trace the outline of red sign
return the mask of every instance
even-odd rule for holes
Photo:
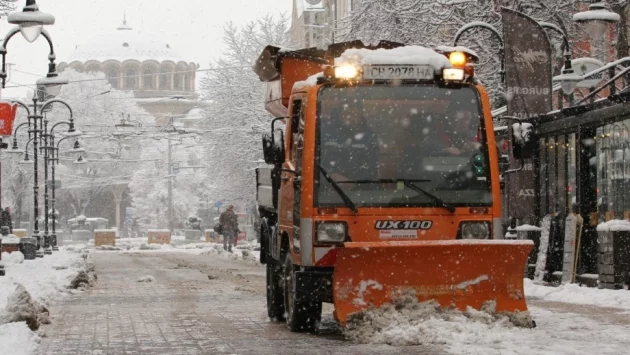
[[[0,136],[11,136],[13,133],[13,125],[17,111],[18,105],[10,102],[2,101],[0,104]]]

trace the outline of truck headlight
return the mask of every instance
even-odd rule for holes
[[[340,243],[345,241],[346,237],[346,232],[347,228],[345,222],[319,222],[316,227],[317,239],[318,242],[327,243]]]
[[[351,65],[341,65],[343,66],[339,66],[335,67],[335,77],[338,79],[352,79],[356,78],[359,74],[359,70],[355,66]]]
[[[460,226],[460,239],[490,239],[490,227],[488,222],[462,222]]]
[[[447,69],[443,69],[442,73],[444,81],[463,81],[465,78],[465,70],[460,68],[445,68]]]

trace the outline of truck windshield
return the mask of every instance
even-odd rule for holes
[[[357,207],[406,206],[413,207],[488,206],[492,203],[487,147],[478,93],[473,87],[447,88],[430,85],[389,86],[374,85],[339,88],[326,87],[321,90],[319,98],[316,166],[322,166]],[[344,206],[344,201],[316,167],[316,205],[322,207]]]

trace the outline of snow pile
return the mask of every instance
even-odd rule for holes
[[[525,294],[528,299],[536,299],[569,303],[626,309],[630,311],[630,292],[623,290],[612,290],[583,287],[576,284],[566,284],[555,287],[550,287],[539,285],[528,279],[524,279]]]
[[[535,279],[538,281],[542,281],[544,277],[545,273],[546,266],[547,252],[549,244],[550,231],[551,227],[551,215],[546,215],[543,219],[542,224],[542,228],[538,254],[537,259],[535,270]]]
[[[599,9],[595,8],[595,9],[587,11],[578,12],[573,15],[573,20],[574,22],[594,20],[598,20],[614,22],[620,22],[620,15],[614,12],[610,11],[606,9]]]
[[[379,49],[375,50],[363,49],[357,49],[355,48],[346,50],[341,56],[335,59],[335,66],[347,64],[360,65],[429,65],[438,73],[444,68],[448,68],[453,67],[447,57],[438,53],[431,49],[420,46],[406,46],[390,49]]]
[[[163,245],[159,244],[144,244],[144,243],[139,246],[140,251],[141,250],[161,250],[163,249]]]
[[[538,231],[542,231],[542,228],[532,225],[525,224],[523,225],[518,226],[514,229],[517,231],[526,232],[530,232],[530,231],[534,232]]]
[[[21,252],[17,251],[18,252],[6,253],[2,253],[1,259],[4,261],[5,265],[8,264],[20,264],[24,262],[24,256]]]
[[[64,294],[71,293],[67,288],[71,281],[80,271],[85,269],[86,262],[83,259],[82,254],[76,253],[69,253],[63,249],[41,259],[19,263],[11,262],[7,259],[5,264],[6,276],[0,278],[0,309],[4,308],[9,297],[16,288],[18,284],[23,286],[31,295],[34,299],[47,306],[50,300],[55,299]],[[11,261],[20,258],[18,253],[11,253]]]
[[[47,308],[43,306],[38,302],[32,299],[31,295],[29,293],[22,285],[18,285],[14,292],[9,298],[5,308],[0,313],[0,324],[14,323],[21,322],[25,322],[32,331],[38,330],[41,324],[49,324],[50,322],[48,318],[49,313]]]
[[[155,278],[153,276],[149,275],[146,275],[136,280],[136,282],[147,282],[147,283],[155,281]]]
[[[373,308],[361,312],[350,317],[348,324],[344,331],[344,336],[349,340],[357,343],[372,344],[387,344],[397,346],[411,345],[448,344],[457,339],[467,332],[482,333],[491,333],[494,329],[519,327],[532,328],[533,322],[528,312],[512,313],[496,313],[494,302],[489,302],[480,310],[469,309],[464,312],[454,309],[443,309],[436,301],[431,301],[419,303],[415,296],[409,295],[398,298],[391,303],[377,309]]]
[[[618,220],[614,219],[616,220],[611,220],[607,222],[598,224],[597,229],[597,231],[630,231],[630,221],[624,220]]]
[[[122,250],[120,247],[107,245],[105,245],[101,246],[95,247],[96,250],[107,251],[120,251]]]
[[[11,323],[3,325],[0,325],[0,354],[23,355],[29,355],[35,352],[41,339],[38,335],[29,329],[25,322],[18,323]]]
[[[526,142],[529,142],[531,134],[533,130],[533,125],[530,123],[522,122],[524,123],[516,123],[512,125],[513,133],[515,139],[518,143],[522,144]]]

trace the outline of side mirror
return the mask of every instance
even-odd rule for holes
[[[268,134],[264,134],[262,138],[263,148],[263,154],[265,163],[270,164],[281,164],[284,160],[285,153],[284,144],[284,134],[282,130],[278,129],[273,132],[273,136]]]
[[[274,163],[273,156],[273,139],[271,135],[269,134],[264,134],[262,137],[263,150],[263,154],[265,163],[269,164],[273,164]]]
[[[534,131],[532,123],[521,122],[523,123],[514,123],[512,126],[512,138],[511,136],[512,144],[512,152],[515,159],[532,159],[535,155],[538,144],[538,139]]]

